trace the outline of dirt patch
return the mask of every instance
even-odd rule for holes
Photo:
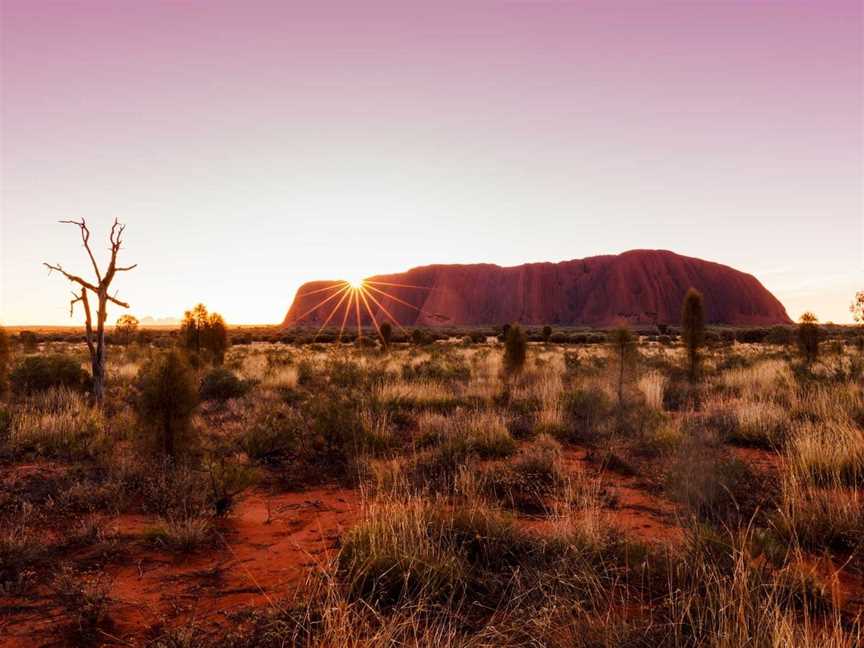
[[[244,607],[265,605],[282,598],[294,590],[311,569],[327,562],[338,548],[340,536],[356,518],[360,495],[355,491],[332,488],[321,488],[302,492],[270,494],[254,490],[239,501],[233,515],[218,526],[217,543],[212,550],[188,555],[176,555],[153,549],[145,536],[156,520],[142,515],[124,515],[112,521],[119,545],[128,556],[104,568],[110,580],[110,616],[114,623],[106,643],[121,643],[129,639],[158,633],[161,627],[172,627],[193,622],[200,628],[216,627],[227,615]],[[49,592],[42,592],[30,599],[0,598],[0,646],[34,646],[50,644],[56,635],[59,610],[53,608]],[[83,557],[72,555],[67,560],[74,562]]]

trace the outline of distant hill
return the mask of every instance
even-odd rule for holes
[[[553,263],[531,263],[507,268],[491,264],[433,265],[414,268],[403,273],[375,276],[367,278],[367,293],[379,301],[367,300],[378,322],[388,319],[385,309],[403,326],[483,325],[508,323],[607,326],[623,319],[635,324],[679,323],[683,297],[691,285],[705,295],[707,322],[732,325],[767,325],[791,323],[783,306],[754,276],[720,264],[661,250],[635,250],[616,255],[607,255]],[[338,298],[316,307],[341,281],[313,281],[300,287],[282,325],[287,326],[320,326],[330,314]],[[329,324],[339,326],[343,318],[344,302]],[[361,300],[361,324],[373,324]],[[347,325],[356,325],[355,308],[347,314]]]
[[[177,318],[171,317],[155,318],[151,316],[145,316],[139,320],[141,326],[180,326],[181,320]]]

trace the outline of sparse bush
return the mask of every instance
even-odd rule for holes
[[[605,393],[598,389],[590,389],[582,388],[567,394],[564,399],[564,408],[570,424],[567,440],[576,441],[583,441],[596,436],[605,420],[612,412],[612,404]]]
[[[169,457],[176,457],[181,450],[186,449],[191,440],[191,417],[197,405],[198,395],[194,374],[183,356],[176,351],[171,350],[154,358],[141,370],[138,380],[139,395],[137,405],[141,427],[152,432],[156,449]]]
[[[97,641],[100,629],[104,627],[108,619],[108,609],[110,601],[108,581],[106,575],[98,573],[77,575],[68,566],[63,568],[54,580],[53,587],[56,600],[60,603],[67,616],[73,620],[72,637],[75,642],[91,645]]]
[[[223,402],[233,398],[238,398],[243,396],[249,389],[249,383],[240,379],[232,372],[226,369],[220,367],[210,371],[205,375],[200,384],[199,392],[201,400],[214,400]]]
[[[392,325],[386,321],[381,324],[380,329],[380,333],[382,344],[385,349],[389,349],[391,343],[392,337]]]
[[[551,326],[547,325],[542,328],[542,338],[543,342],[547,344],[549,343],[553,333]]]
[[[11,350],[8,335],[3,327],[0,327],[0,399],[5,395],[9,387],[9,369],[11,362]]]
[[[139,320],[132,315],[126,314],[120,317],[116,322],[114,330],[114,338],[117,343],[125,345],[130,343],[135,339],[139,326]]]
[[[818,324],[818,320],[814,314],[808,311],[801,316],[797,333],[799,350],[805,365],[810,366],[818,358],[820,335]]]
[[[521,328],[518,324],[513,324],[507,328],[504,340],[505,348],[503,362],[504,369],[506,377],[513,377],[521,372],[525,364],[527,349],[527,338]]]
[[[80,362],[71,356],[59,354],[49,355],[29,356],[23,359],[13,370],[11,376],[11,384],[14,392],[18,395],[25,395],[47,390],[54,387],[64,387],[74,390],[86,391],[89,386],[89,375],[81,366]]]
[[[637,357],[636,340],[627,325],[623,324],[613,330],[610,334],[608,342],[615,362],[618,403],[619,411],[624,407],[624,387],[626,382],[632,378],[632,372],[635,366]]]
[[[682,311],[682,328],[681,335],[687,350],[690,380],[696,381],[699,371],[699,350],[705,340],[705,314],[702,294],[693,288],[690,288],[685,296]]]
[[[191,311],[186,311],[180,330],[180,336],[184,347],[199,356],[205,351],[216,364],[222,364],[229,342],[225,320],[217,313],[208,313],[207,308],[202,304],[198,304]]]

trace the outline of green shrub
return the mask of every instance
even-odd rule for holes
[[[215,368],[207,373],[202,380],[199,389],[199,395],[202,400],[214,400],[223,402],[233,398],[238,398],[244,395],[250,387],[249,383],[240,379],[232,372],[223,368]]]
[[[175,457],[191,440],[191,417],[197,405],[198,398],[197,387],[194,375],[186,359],[177,350],[171,350],[156,357],[141,369],[138,380],[139,395],[137,405],[140,422],[143,428],[150,431],[157,450],[170,457]]]
[[[527,352],[527,337],[518,324],[513,324],[507,328],[504,340],[505,347],[503,361],[505,375],[509,377],[513,376],[521,372],[525,364]]]
[[[241,446],[252,461],[265,464],[277,464],[299,450],[305,427],[303,419],[297,411],[282,403],[276,404],[265,401],[257,407],[246,431],[241,438]]]
[[[81,366],[79,360],[67,355],[56,354],[50,355],[28,356],[16,366],[11,375],[11,383],[14,392],[19,395],[24,395],[47,390],[53,387],[66,387],[74,390],[87,391],[90,380],[89,375]]]

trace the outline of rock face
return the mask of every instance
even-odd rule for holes
[[[300,287],[282,325],[319,327],[326,322],[329,327],[356,326],[358,301],[362,326],[372,326],[371,310],[378,322],[394,320],[403,326],[485,325],[515,322],[530,325],[568,325],[609,326],[624,319],[634,324],[679,324],[683,297],[691,286],[704,293],[707,322],[716,324],[745,325],[785,324],[791,322],[782,304],[753,276],[723,265],[662,250],[635,250],[616,255],[607,255],[554,263],[533,263],[510,267],[487,264],[422,266],[403,273],[368,277],[363,291],[345,291],[337,294],[344,281],[312,281]]]

